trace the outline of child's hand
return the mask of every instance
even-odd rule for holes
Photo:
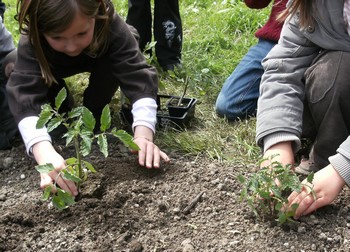
[[[331,164],[324,168],[319,171],[315,173],[314,178],[312,182],[314,191],[316,195],[316,200],[307,186],[304,186],[300,193],[294,191],[288,198],[288,207],[295,203],[299,204],[294,217],[296,219],[300,218],[300,216],[306,215],[318,209],[319,208],[329,204],[336,198],[341,191],[345,183],[343,179],[333,167]],[[306,179],[301,183],[307,184]]]
[[[158,168],[160,167],[160,163],[161,157],[165,162],[169,162],[170,160],[166,153],[162,151],[151,141],[150,140],[143,137],[139,137],[134,139],[134,142],[139,146],[140,150],[138,151],[139,159],[139,163],[141,166],[145,166],[148,168]]]
[[[47,141],[43,141],[38,143],[33,146],[33,153],[36,160],[39,165],[50,163],[55,167],[55,170],[48,173],[41,173],[41,180],[40,187],[44,190],[48,186],[53,185],[53,182],[56,181],[58,186],[63,190],[69,193],[74,196],[78,195],[78,189],[73,181],[66,180],[59,176],[59,172],[64,169],[66,165],[65,161],[61,155],[56,152],[51,143]],[[53,186],[52,192],[56,192],[56,188]]]

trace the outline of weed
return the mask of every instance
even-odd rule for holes
[[[66,140],[66,146],[73,144],[75,149],[76,157],[67,158],[66,162],[67,166],[59,172],[59,176],[77,183],[79,188],[80,183],[86,180],[89,172],[96,172],[93,165],[82,158],[90,154],[93,141],[97,138],[97,143],[102,154],[106,157],[108,156],[108,148],[107,135],[112,135],[122,141],[124,145],[133,150],[139,150],[139,148],[133,141],[132,136],[127,133],[123,130],[118,130],[115,128],[109,131],[111,124],[110,110],[107,104],[104,108],[100,120],[100,133],[95,134],[94,132],[96,121],[92,113],[86,107],[82,106],[73,109],[67,113],[60,113],[58,112],[63,102],[67,97],[67,93],[64,87],[58,94],[55,100],[55,105],[54,109],[50,104],[43,105],[36,127],[39,128],[47,127],[48,133],[62,125],[68,130],[63,136]],[[44,189],[43,199],[48,201],[51,197],[54,206],[59,209],[64,209],[75,203],[73,196],[58,187],[56,193],[51,192],[52,187],[57,185],[55,184]],[[56,168],[51,164],[45,164],[43,165],[37,165],[36,168],[40,173],[48,173]]]
[[[290,165],[282,165],[281,163],[274,161],[270,166],[261,168],[258,172],[251,174],[249,178],[245,178],[242,174],[238,176],[238,180],[243,186],[241,193],[241,200],[246,200],[249,206],[255,215],[263,220],[269,219],[273,218],[275,220],[281,225],[292,220],[296,210],[298,208],[298,204],[294,204],[289,208],[285,207],[288,202],[287,196],[293,191],[301,192],[303,186],[307,188],[315,198],[315,194],[313,189],[309,184],[312,182],[314,174],[312,172],[307,178],[308,185],[302,184],[297,176],[292,169]]]

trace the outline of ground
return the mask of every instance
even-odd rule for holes
[[[239,198],[241,187],[236,178],[238,174],[246,174],[255,169],[254,165],[238,165],[210,160],[202,156],[192,157],[169,152],[172,160],[170,164],[163,164],[162,169],[145,169],[137,165],[135,156],[118,143],[112,144],[110,156],[106,159],[94,149],[88,160],[94,164],[98,172],[91,175],[81,190],[81,198],[75,205],[66,210],[60,211],[53,208],[46,202],[41,201],[42,193],[39,187],[39,180],[34,161],[25,155],[23,145],[19,143],[10,150],[0,151],[0,251],[165,251],[333,251],[350,251],[350,206],[349,190],[345,189],[333,204],[284,227],[256,219],[245,202],[241,202]],[[73,155],[72,149],[62,148],[63,156]]]

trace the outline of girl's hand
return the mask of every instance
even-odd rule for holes
[[[138,145],[140,149],[138,152],[139,159],[139,163],[141,166],[145,166],[148,168],[158,168],[160,167],[160,163],[161,157],[165,162],[169,162],[170,160],[166,153],[162,151],[151,141],[150,140],[143,137],[134,137],[134,142]]]
[[[134,132],[134,142],[139,146],[140,150],[138,151],[139,159],[139,163],[141,166],[145,166],[148,168],[159,168],[161,159],[162,159],[166,162],[169,162],[170,160],[166,153],[165,153],[158,148],[153,142],[153,131],[147,127],[143,126],[139,125],[141,126],[136,126]]]
[[[66,167],[65,161],[61,155],[56,152],[51,143],[47,141],[43,141],[38,143],[33,146],[33,154],[37,163],[40,165],[51,163],[56,169],[48,173],[41,173],[41,180],[40,187],[44,190],[48,186],[53,185],[55,180],[60,188],[74,196],[78,195],[78,190],[74,182],[62,178],[59,174],[60,171]],[[55,193],[56,191],[55,185],[52,189],[52,192]]]
[[[301,216],[306,215],[322,207],[331,203],[338,195],[341,191],[346,182],[343,179],[333,167],[331,164],[324,168],[319,171],[315,173],[314,178],[311,185],[309,185],[305,179],[302,183],[308,186],[305,185],[300,193],[293,191],[288,198],[288,207],[295,203],[299,205],[296,211],[294,218],[297,219]],[[312,186],[316,196],[316,200],[310,191],[309,186]]]
[[[268,167],[272,162],[276,161],[282,164],[282,165],[286,165],[289,164],[294,165],[294,156],[291,142],[282,142],[276,144],[272,146],[264,153],[264,157],[263,158],[267,160],[263,162],[262,161],[261,167]]]

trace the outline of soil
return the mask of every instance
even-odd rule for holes
[[[47,202],[42,201],[42,192],[39,186],[39,177],[34,161],[25,155],[23,145],[19,143],[10,150],[0,151],[0,251],[162,251],[340,251],[350,251],[350,204],[349,189],[344,189],[340,196],[329,206],[325,207],[310,215],[283,227],[255,218],[245,202],[241,202],[239,198],[241,186],[236,179],[238,174],[248,174],[257,168],[253,165],[241,165],[210,160],[203,156],[191,157],[168,151],[172,159],[171,164],[163,164],[162,169],[146,169],[137,165],[135,156],[118,143],[113,143],[109,155],[106,159],[95,149],[87,159],[94,164],[98,172],[90,175],[81,189],[81,198],[74,206],[62,211],[55,209]],[[56,143],[56,147],[61,150],[63,156],[69,157],[74,154],[73,150]]]

